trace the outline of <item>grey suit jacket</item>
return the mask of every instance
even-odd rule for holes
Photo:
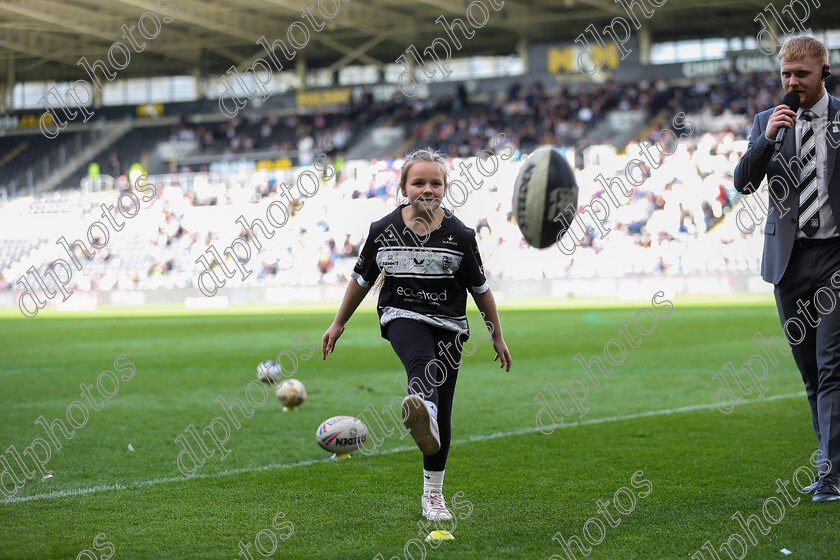
[[[792,128],[787,132],[779,157],[774,157],[774,142],[766,138],[765,133],[769,118],[774,109],[772,108],[756,115],[749,139],[748,149],[734,170],[734,186],[739,193],[748,194],[756,191],[766,175],[769,186],[770,205],[765,228],[764,248],[761,270],[762,279],[777,285],[787,269],[798,227],[798,194],[797,187],[800,167],[796,156],[795,133]],[[836,222],[840,228],[840,159],[836,157],[840,143],[840,132],[832,132],[836,126],[840,131],[840,100],[829,95],[828,113],[827,117],[829,121],[826,135],[828,160],[827,173],[830,206]]]

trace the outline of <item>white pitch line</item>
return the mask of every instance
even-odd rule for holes
[[[277,469],[287,469],[321,463],[327,463],[334,460],[330,458],[304,460],[294,463],[281,463],[252,467],[247,467],[222,471],[214,473],[207,473],[197,474],[189,478],[182,476],[166,477],[122,484],[118,483],[71,490],[57,491],[20,497],[4,498],[0,503],[14,503],[87,494],[103,491],[129,489],[172,482],[185,481],[197,479],[214,478],[232,475],[254,473]],[[380,454],[391,454],[416,449],[416,446],[405,446],[381,451]]]
[[[106,491],[138,488],[173,482],[222,477],[232,475],[254,473],[278,469],[290,469],[298,467],[331,462],[331,458],[305,460],[294,463],[280,463],[255,467],[247,467],[227,470],[214,473],[200,474],[188,478],[181,476],[160,478],[123,484],[119,483],[69,490],[65,490],[20,497],[4,498],[0,502],[4,504],[82,495]],[[716,404],[701,404],[676,408],[585,420],[572,423],[555,424],[554,428],[569,428],[655,416],[675,414],[699,410],[716,409]],[[452,443],[461,444],[487,441],[493,439],[523,435],[540,431],[535,426],[518,430],[473,436]],[[756,399],[744,400],[738,405],[758,403],[805,396],[805,391]],[[381,451],[377,453],[384,455],[416,450],[416,446],[404,446]]]
[[[617,421],[630,420],[644,417],[674,414],[699,410],[705,410],[719,408],[714,404],[702,404],[676,408],[645,412],[619,416],[599,418],[569,423],[553,424],[553,428],[569,428]],[[523,435],[533,432],[539,432],[539,428],[525,428],[509,432],[498,432],[491,434],[472,436],[459,443],[478,442],[504,437]],[[797,397],[806,395],[805,391],[796,393],[792,393],[757,399],[743,400],[738,405],[759,403]]]

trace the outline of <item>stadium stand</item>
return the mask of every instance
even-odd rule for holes
[[[260,251],[250,238],[253,255],[245,265],[256,272],[243,281],[232,279],[231,285],[289,286],[346,281],[363,239],[359,223],[371,221],[394,207],[401,152],[432,144],[456,157],[469,157],[487,149],[490,137],[502,131],[524,153],[545,142],[570,147],[576,155],[582,206],[603,192],[594,176],[621,178],[628,160],[639,152],[631,142],[626,154],[611,151],[596,165],[585,165],[582,156],[587,132],[611,111],[643,109],[648,121],[636,140],[655,141],[660,130],[671,126],[673,115],[685,111],[696,129],[659,168],[648,170],[644,181],[603,225],[611,231],[602,238],[591,225],[576,251],[569,256],[553,248],[549,254],[529,248],[513,222],[508,192],[519,163],[513,162],[488,179],[484,188],[471,191],[468,203],[455,210],[457,216],[476,229],[488,276],[495,279],[578,278],[647,274],[674,274],[758,271],[762,233],[744,234],[728,217],[735,193],[730,172],[746,147],[749,114],[772,104],[775,75],[734,73],[684,86],[657,80],[648,83],[610,82],[586,88],[546,90],[539,82],[524,87],[515,82],[489,96],[444,95],[424,100],[410,100],[398,95],[386,103],[364,94],[343,110],[307,115],[244,115],[228,121],[197,123],[181,111],[174,126],[143,122],[94,157],[103,174],[112,174],[118,192],[132,188],[126,171],[132,164],[149,161],[148,155],[161,141],[196,141],[209,164],[176,166],[165,162],[150,170],[158,184],[158,197],[130,223],[127,232],[113,233],[106,246],[89,259],[77,251],[83,267],[72,280],[80,289],[148,289],[192,286],[203,268],[195,261],[212,246],[222,250],[238,237],[249,241],[247,233],[235,222],[239,214],[264,218],[267,205],[280,198],[278,184],[295,180],[297,169],[259,170],[252,155],[267,151],[288,156],[295,166],[310,163],[317,153],[327,153],[341,170],[296,212],[285,200],[292,218]],[[65,190],[40,197],[17,200],[0,209],[0,215],[23,211],[31,217],[52,211],[51,236],[4,242],[0,288],[10,289],[30,265],[40,269],[67,255],[54,242],[58,237],[101,219],[100,203],[113,203],[114,195],[106,192],[82,194],[78,186],[87,171],[87,162],[63,184]],[[369,127],[396,124],[407,127],[409,142],[393,148],[392,159],[343,163],[343,149]],[[30,152],[41,156],[56,148],[34,135],[2,139],[10,148],[14,141],[31,142]],[[66,136],[65,143],[78,142],[79,133]],[[504,267],[514,257],[523,266]],[[687,179],[683,170],[691,168],[697,172]]]

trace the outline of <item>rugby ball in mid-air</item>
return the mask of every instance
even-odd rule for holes
[[[269,360],[259,363],[257,370],[257,377],[259,380],[272,383],[277,381],[281,373],[281,368],[276,362]]]
[[[306,398],[306,390],[303,384],[299,381],[295,379],[286,379],[276,388],[276,395],[279,401],[288,409],[292,409],[298,406],[304,402]]]
[[[513,213],[524,238],[533,248],[546,248],[557,242],[571,224],[577,210],[579,192],[572,169],[559,150],[551,146],[543,146],[532,152],[520,169],[515,182],[512,203]]]
[[[338,454],[346,454],[359,448],[361,444],[365,442],[368,436],[368,431],[364,423],[359,419],[349,416],[336,416],[323,421],[316,431],[316,441],[324,450]]]

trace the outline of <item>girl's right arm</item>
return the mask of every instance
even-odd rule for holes
[[[348,286],[339,309],[333,322],[324,334],[322,340],[322,359],[325,360],[328,353],[334,352],[335,344],[345,329],[345,325],[369,291],[370,287],[362,287],[355,279],[351,279]]]

